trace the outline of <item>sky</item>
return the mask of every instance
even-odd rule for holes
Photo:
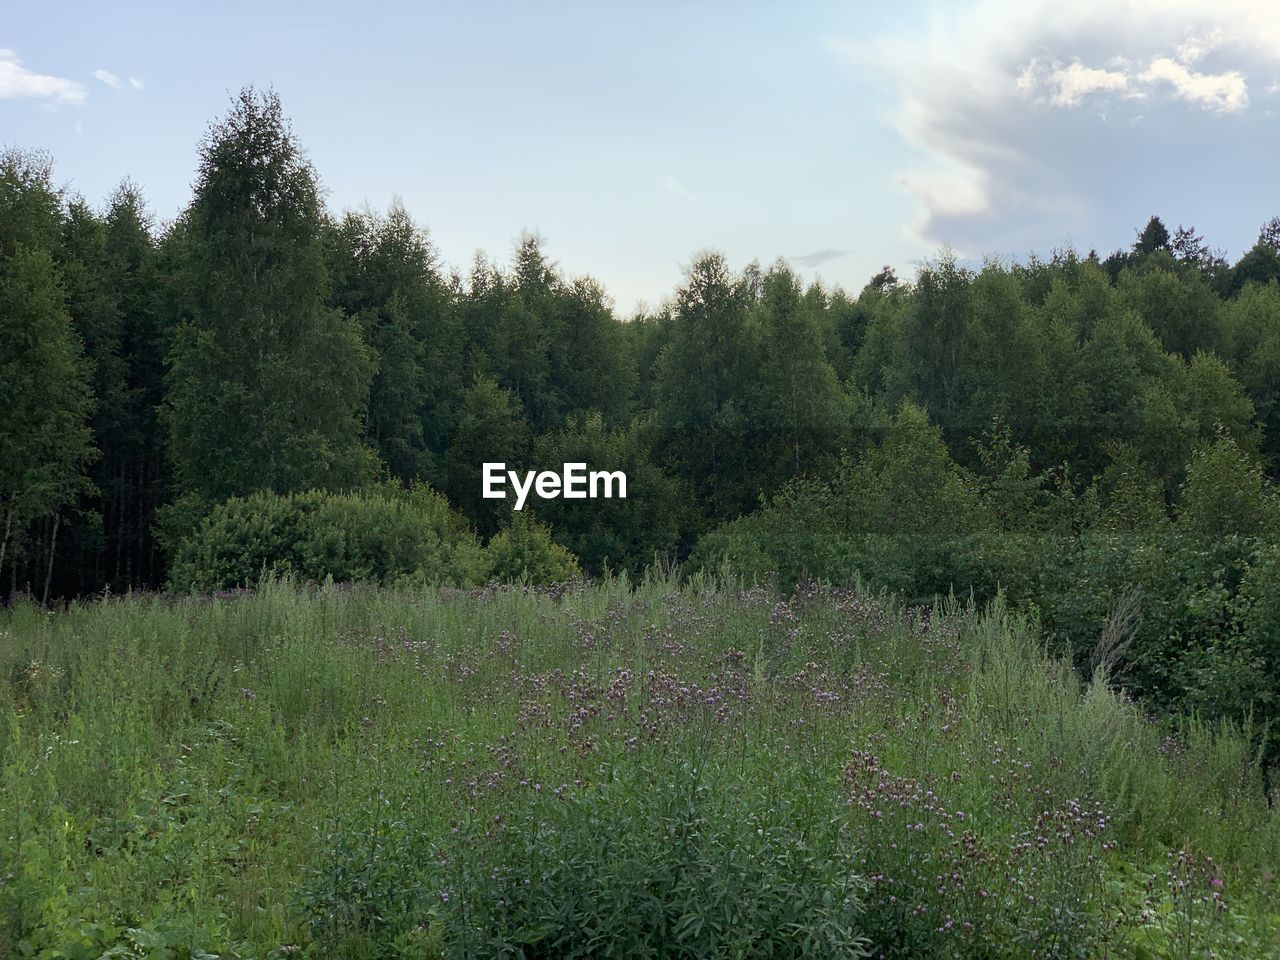
[[[1001,0],[883,3],[737,0],[310,4],[239,3],[17,3],[7,0],[0,22],[0,144],[49,151],[61,186],[101,203],[125,176],[140,185],[159,223],[174,218],[189,201],[201,137],[245,84],[275,88],[336,212],[399,202],[428,230],[443,262],[465,272],[478,251],[505,262],[522,232],[535,232],[566,276],[595,276],[624,315],[670,298],[697,253],[717,249],[736,266],[785,258],[801,275],[857,291],[885,263],[904,276],[945,248],[968,260],[1127,246],[1150,215],[1195,228],[1234,260],[1254,242],[1261,222],[1280,212],[1280,3],[1263,0]]]

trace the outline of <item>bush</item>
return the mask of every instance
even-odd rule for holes
[[[490,577],[498,581],[545,585],[574,579],[580,573],[577,562],[572,553],[552,540],[550,528],[534,520],[530,513],[514,513],[511,525],[492,538],[486,550],[486,558]]]
[[[404,577],[435,584],[472,585],[484,580],[488,569],[479,542],[464,519],[450,509],[443,497],[421,484],[405,490],[393,484],[353,493],[335,494],[316,490],[286,495],[263,492],[242,498],[234,497],[212,509],[180,544],[172,561],[170,583],[175,590],[208,591],[256,583],[263,574],[292,574],[308,580],[367,581],[388,584]]]

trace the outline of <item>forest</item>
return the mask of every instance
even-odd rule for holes
[[[856,293],[805,282],[784,262],[735,268],[714,252],[694,256],[684,283],[661,308],[621,318],[598,283],[560,273],[535,236],[523,236],[506,266],[479,255],[466,274],[440,263],[426,232],[401,209],[334,214],[323,207],[319,183],[274,94],[244,89],[202,142],[192,202],[174,222],[157,225],[138,186],[125,181],[102,209],[56,188],[51,159],[12,148],[0,164],[0,406],[0,595],[44,602],[145,590],[208,591],[250,585],[266,572],[334,580],[469,586],[513,578],[536,584],[679,563],[687,572],[727,570],[786,589],[807,580],[868,584],[918,602],[949,594],[986,604],[998,594],[1035,616],[1087,674],[1103,627],[1119,624],[1126,684],[1156,704],[1224,716],[1273,715],[1280,695],[1280,502],[1273,487],[1280,455],[1280,217],[1264,223],[1254,247],[1232,265],[1189,226],[1171,230],[1154,215],[1126,249],[965,266],[945,252],[905,281],[887,267]],[[574,460],[628,475],[631,497],[586,504],[543,500],[522,513],[480,495],[482,462],[532,469]]]
[[[426,229],[403,210],[333,212],[275,93],[243,89],[200,144],[191,202],[162,224],[128,180],[101,206],[57,187],[52,157],[11,147],[0,162],[0,954],[50,958],[691,956],[1280,957],[1280,826],[1276,803],[1280,667],[1280,216],[1234,264],[1192,228],[1153,216],[1115,249],[967,263],[945,250],[907,279],[887,266],[856,292],[804,279],[785,261],[733,265],[717,252],[695,253],[667,301],[624,317],[599,283],[561,271],[536,235],[521,235],[509,263],[479,255],[466,270],[441,263]],[[486,461],[522,474],[572,463],[626,474],[625,499],[499,501],[481,496]]]

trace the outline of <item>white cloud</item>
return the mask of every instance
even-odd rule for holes
[[[137,91],[141,91],[145,89],[145,84],[142,79],[135,77],[130,77],[129,80],[130,85]]]
[[[1179,59],[1155,56],[1143,70],[1122,60],[1116,69],[1089,67],[1076,60],[1063,68],[1058,62],[1035,57],[1028,63],[1016,80],[1016,87],[1025,97],[1047,101],[1056,106],[1072,108],[1081,105],[1086,99],[1105,99],[1107,95],[1119,94],[1134,99],[1142,99],[1168,89],[1177,98],[1201,108],[1223,112],[1236,112],[1246,109],[1249,103],[1247,81],[1237,69],[1214,74],[1192,71],[1188,64],[1203,55],[1203,48],[1195,47],[1189,51],[1184,44],[1179,50]]]
[[[1047,90],[1052,103],[1058,106],[1074,107],[1091,95],[1101,93],[1122,93],[1130,91],[1130,78],[1123,70],[1110,70],[1085,66],[1077,61],[1063,67],[1055,63],[1049,65],[1040,59],[1034,59],[1026,65],[1016,81],[1016,88],[1026,96],[1032,96]]]
[[[1246,109],[1249,103],[1246,80],[1239,71],[1232,70],[1217,74],[1195,73],[1184,64],[1166,57],[1161,57],[1153,60],[1150,66],[1143,75],[1143,79],[1156,83],[1163,82],[1170,84],[1180,98],[1203,108],[1225,112],[1236,112]]]
[[[831,40],[827,45],[862,71],[871,71],[890,83],[896,102],[890,121],[918,159],[897,173],[897,183],[920,204],[923,215],[914,232],[926,244],[948,243],[964,255],[1017,251],[1077,237],[1097,237],[1098,224],[1158,195],[1166,202],[1187,198],[1186,172],[1194,169],[1198,192],[1235,190],[1245,176],[1239,164],[1261,165],[1280,132],[1270,129],[1262,100],[1280,97],[1280,5],[1249,0],[1130,0],[1120,5],[1111,0],[973,0],[963,5],[931,5],[927,23],[912,23],[899,35],[858,42]],[[1269,195],[1256,198],[1251,205],[1275,203]],[[1251,215],[1260,220],[1271,214],[1262,208]]]
[[[954,217],[968,217],[989,213],[992,208],[987,179],[980,167],[957,165],[955,170],[945,173],[916,170],[907,170],[899,174],[898,181],[908,192],[921,200],[931,209],[943,216]]]
[[[93,75],[97,80],[114,89],[119,89],[121,85],[121,79],[109,71],[100,68],[94,71]]]
[[[86,100],[86,91],[82,85],[69,79],[38,73],[27,68],[12,49],[0,49],[0,99],[30,98],[44,101],[47,105],[80,104]]]

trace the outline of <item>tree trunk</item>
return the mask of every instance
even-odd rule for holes
[[[11,536],[14,512],[14,508],[11,504],[6,513],[5,523],[3,537],[0,541],[0,571],[3,571],[4,562],[7,552],[7,547]]]
[[[47,607],[49,593],[54,564],[54,560],[56,547],[56,540],[61,517],[59,512],[55,518],[50,537],[49,546],[49,553],[45,580],[42,599],[42,606]]]

